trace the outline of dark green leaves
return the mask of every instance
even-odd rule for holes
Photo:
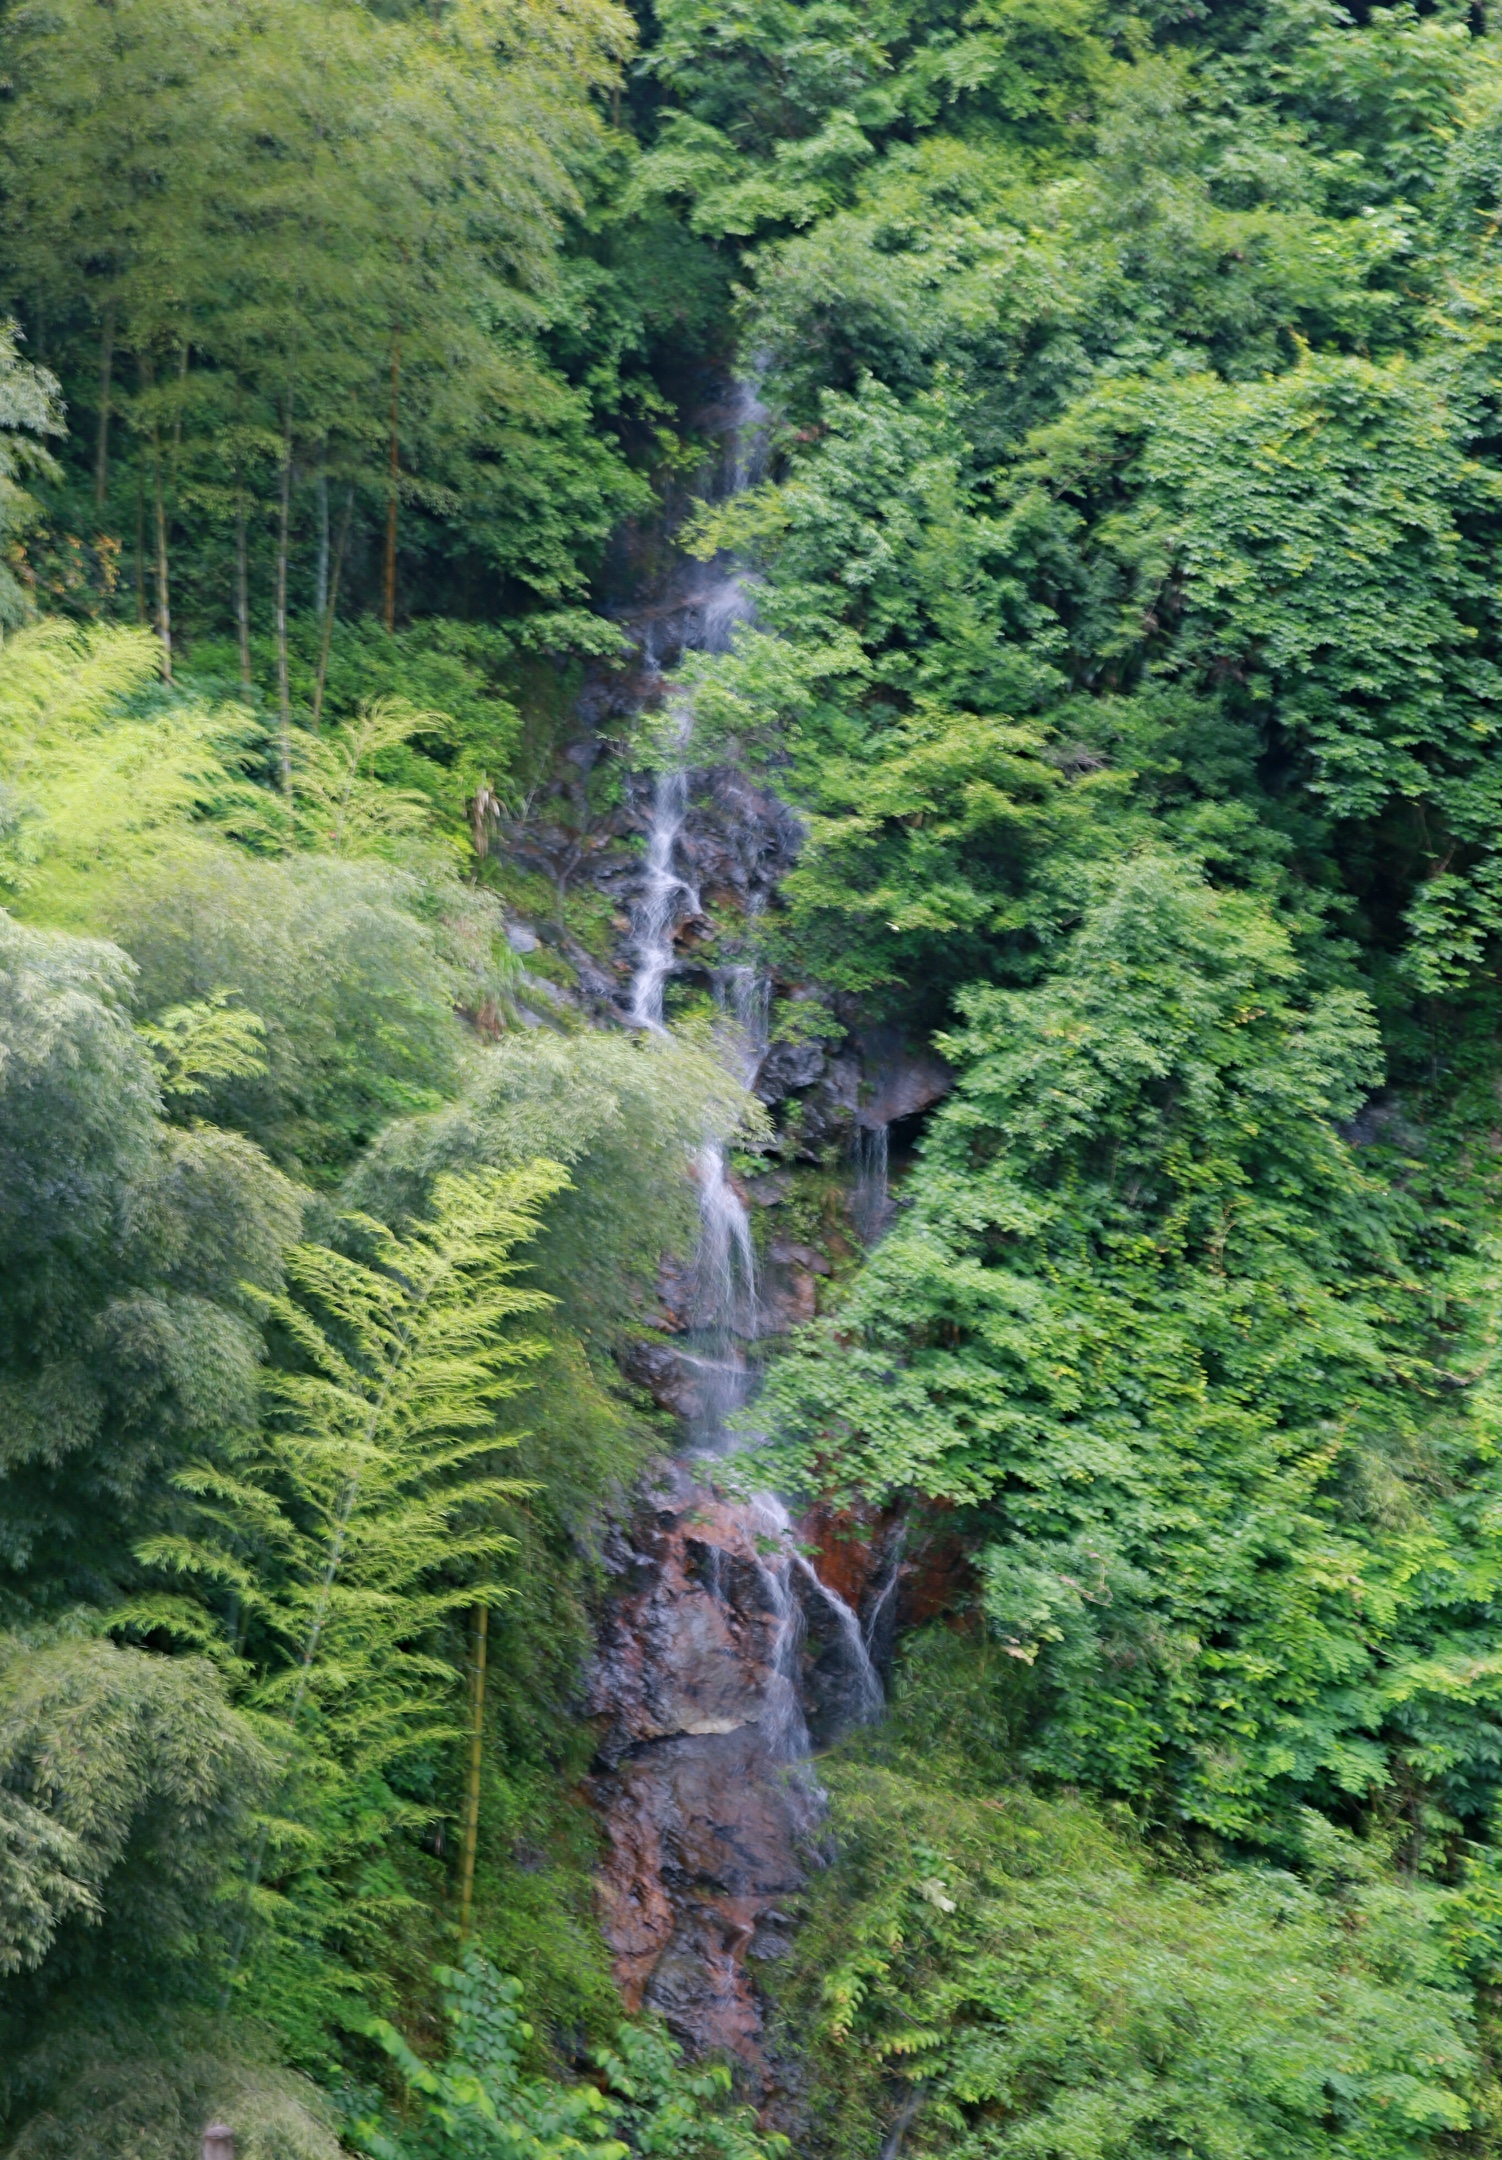
[[[1428,1295],[1411,1248],[1414,1216],[1338,1134],[1380,1073],[1371,1009],[1354,990],[1310,991],[1287,935],[1259,901],[1216,892],[1180,862],[1146,852],[1100,882],[1100,893],[1054,972],[1034,990],[968,992],[966,1028],[942,1040],[961,1073],[908,1190],[911,1202],[831,1326],[777,1373],[772,1394],[807,1466],[871,1493],[907,1486],[979,1505],[983,1604],[1003,1652],[1046,1677],[1052,1708],[1030,1751],[1034,1766],[1130,1796],[1145,1812],[1206,1822],[1229,1836],[1280,1839],[1297,1796],[1380,1807],[1416,1696],[1438,1705],[1451,1682],[1431,1663],[1458,1629],[1484,1643],[1495,1590],[1488,1543],[1459,1521],[1377,1535],[1361,1493],[1361,1465],[1385,1449],[1399,1475],[1406,1446],[1418,1507],[1438,1379],[1429,1360]],[[1473,1722],[1468,1746],[1438,1773],[1453,1806],[1469,1811],[1496,1755],[1488,1664],[1463,1683]],[[1441,1587],[1447,1568],[1469,1577],[1459,1608]]]

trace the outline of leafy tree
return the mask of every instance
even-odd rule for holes
[[[377,862],[306,857],[262,861],[227,851],[143,875],[120,896],[111,926],[137,963],[140,1007],[151,1015],[228,989],[266,1027],[264,1071],[228,1077],[211,1087],[201,1107],[220,1122],[242,1129],[284,1165],[328,1182],[347,1164],[355,1150],[392,1115],[437,1105],[456,1083],[464,1043],[453,1011],[468,987],[443,924],[425,921],[427,896],[419,873]]]
[[[1425,1509],[1419,1495],[1441,1461],[1489,1490],[1484,1434],[1440,1419],[1427,1313],[1437,1290],[1407,1207],[1338,1135],[1378,1076],[1374,1017],[1359,990],[1310,984],[1287,932],[1255,898],[1215,892],[1181,861],[1145,853],[1111,876],[1051,975],[1032,990],[967,992],[965,1032],[944,1039],[961,1072],[911,1189],[912,1204],[838,1314],[776,1377],[773,1396],[806,1464],[868,1493],[909,1486],[977,1506],[986,1612],[1007,1654],[1046,1675],[1052,1700],[1028,1754],[1036,1767],[1132,1798],[1148,1818],[1206,1823],[1229,1838],[1289,1839],[1290,1809],[1315,1796],[1338,1816],[1390,1806],[1410,1778],[1434,1783],[1435,1821],[1488,1820],[1496,1749],[1489,1669],[1475,1668],[1461,1750],[1410,1753],[1402,1706],[1413,1690],[1450,1688],[1439,1667],[1462,1639],[1479,1648],[1493,1622],[1491,1568],[1459,1511]],[[1377,1465],[1414,1499],[1410,1531],[1365,1521]]]
[[[8,558],[0,568],[0,624],[11,630],[31,613],[31,597],[16,577],[15,562],[23,537],[36,516],[37,506],[24,484],[28,478],[46,478],[57,469],[41,438],[62,434],[56,379],[46,370],[28,364],[19,356],[17,327],[12,323],[0,330],[0,544]]]
[[[1128,679],[1139,669],[1220,690],[1228,718],[1248,717],[1277,755],[1306,760],[1305,784],[1338,820],[1374,824],[1388,813],[1393,841],[1413,826],[1388,906],[1412,893],[1413,971],[1426,988],[1460,980],[1492,931],[1490,711],[1495,700],[1495,637],[1483,564],[1495,510],[1496,475],[1469,455],[1462,413],[1433,379],[1406,365],[1315,359],[1259,386],[1229,387],[1205,378],[1171,385],[1114,385],[1037,438],[1034,473],[1084,541],[1060,596],[1079,670],[1104,664]],[[1124,512],[1107,475],[1118,453],[1132,470],[1131,507]]]
[[[821,2147],[839,2156],[869,2153],[891,2124],[914,2156],[1048,2155],[1051,2160],[1156,2152],[1394,2156],[1432,2151],[1476,2120],[1467,2101],[1475,2064],[1467,2001],[1445,1951],[1441,1896],[1420,1897],[1384,1878],[1363,1845],[1310,1818],[1304,1876],[1260,1868],[1169,1875],[1076,1795],[1047,1800],[988,1774],[997,1771],[995,1699],[973,1646],[918,1637],[911,1647],[890,1729],[831,1772],[839,1860],[811,1886],[795,1978],[784,1994],[785,2030],[817,2020],[815,2111]]]
[[[205,2011],[227,1956],[223,1880],[241,1853],[255,1809],[274,1788],[275,1761],[248,1720],[227,1705],[219,1676],[199,1658],[168,1658],[62,1630],[46,1637],[6,1637],[0,1659],[0,1814],[5,1826],[0,1874],[0,1951],[7,1982],[1,2015],[0,2131],[14,2160],[58,2160],[81,2151],[114,2160],[145,2152],[169,2154],[197,2141],[206,2122],[228,2115],[250,2160],[336,2160],[332,2109],[310,2083],[276,2067],[263,2034]]]
[[[551,1209],[536,1252],[539,1276],[571,1326],[609,1339],[612,1324],[638,1312],[665,1250],[682,1250],[693,1233],[695,1202],[681,1164],[709,1130],[726,1139],[758,1132],[755,1107],[712,1051],[687,1041],[636,1041],[591,1034],[572,1039],[517,1033],[475,1062],[466,1091],[455,1104],[427,1119],[392,1124],[368,1153],[349,1186],[357,1202],[393,1222],[422,1219],[436,1177],[480,1163],[511,1169],[539,1156],[567,1165],[574,1183]]]
[[[718,440],[714,404],[737,349],[771,411],[765,483],[690,519],[690,545],[740,561],[753,611],[730,651],[683,665],[699,757],[750,771],[803,819],[804,852],[751,936],[802,1054],[879,1018],[947,1055],[956,1087],[895,1173],[886,1242],[842,1260],[770,1391],[790,1477],[945,1520],[955,1625],[913,1649],[894,1725],[827,1766],[836,1833],[784,1991],[818,2155],[1487,2152],[1502,1916],[1498,1863],[1496,956],[1498,46],[1480,7],[1014,0],[662,0],[633,24],[607,0],[15,1],[0,21],[0,290],[19,322],[0,360],[0,1432],[0,1554],[12,1643],[0,1672],[0,2049],[11,2156],[176,2160],[223,2106],[249,2160],[324,2160],[332,2118],[278,2062],[352,2089],[371,2144],[412,2151],[767,2151],[655,2029],[616,2025],[577,1791],[595,1742],[573,1707],[598,1587],[599,1526],[666,1432],[618,1388],[612,1349],[658,1318],[658,1263],[695,1234],[683,1153],[705,1136],[808,1152],[752,1113],[698,1032],[640,1043],[522,1005],[503,909],[557,837],[630,847],[629,763],[661,763],[674,695],[617,733],[640,687],[623,633]],[[456,1913],[473,1944],[443,2061],[433,1975]],[[605,956],[610,880],[557,908]],[[780,1228],[823,1237],[799,1174]],[[813,1177],[839,1199],[837,1143]]]
[[[96,1927],[107,1914],[116,1961],[140,1961],[151,1939],[159,1956],[181,1956],[189,1945],[192,1910],[201,1914],[217,1880],[217,1863],[243,1810],[266,1785],[271,1765],[248,1733],[218,1701],[208,1669],[94,1641],[23,1650],[13,1639],[7,1656],[5,1778],[12,1837],[20,1854],[5,1950],[7,1971],[34,1968],[55,1951],[60,1928],[71,1922]],[[75,1929],[71,1958],[88,1957],[96,1941]]]
[[[806,226],[841,205],[878,145],[943,117],[970,122],[1005,141],[1018,162],[1047,162],[1070,142],[1110,64],[1103,11],[1075,0],[1026,9],[1002,3],[969,9],[961,26],[923,6],[897,5],[870,22],[848,7],[788,0],[755,0],[728,13],[693,0],[669,0],[652,60],[671,101],[658,120],[659,135],[636,180],[637,191],[684,202],[697,230],[739,237]]]
[[[771,572],[759,609],[767,626],[742,632],[733,653],[693,668],[697,739],[774,771],[809,817],[807,845],[783,887],[787,909],[765,931],[776,960],[850,991],[891,995],[890,985],[922,985],[917,1011],[931,1024],[959,984],[980,975],[1028,973],[1079,910],[1080,868],[1122,818],[1128,789],[1100,756],[1076,757],[1043,716],[1062,688],[1058,617],[1031,593],[1017,561],[1043,539],[1030,506],[1007,520],[988,514],[955,413],[941,395],[905,407],[886,387],[868,380],[856,398],[827,395],[820,449],[784,482],[753,492],[705,518],[698,547],[735,546]]]
[[[757,2133],[748,2110],[725,2108],[730,2073],[718,2067],[696,2072],[682,2068],[678,2049],[657,2029],[622,2024],[613,2047],[596,2051],[598,2082],[563,2083],[526,2077],[521,2064],[532,2031],[521,2016],[519,1983],[501,1978],[482,1956],[470,1951],[459,1969],[441,1973],[451,2037],[449,2058],[437,2066],[423,2061],[390,2024],[372,2028],[420,2109],[414,2122],[400,2123],[383,2112],[356,2122],[354,2139],[374,2159],[466,2160],[471,2155],[502,2160],[628,2160],[631,2154],[662,2156],[662,2160],[761,2160],[787,2150],[786,2139]]]
[[[254,1425],[260,1333],[245,1285],[273,1288],[300,1216],[296,1195],[259,1152],[234,1135],[202,1128],[175,1131],[163,1122],[153,1057],[128,1020],[129,963],[115,947],[22,927],[0,916],[0,1005],[6,1054],[0,1072],[5,1137],[0,1182],[5,1263],[0,1272],[0,1379],[6,1406],[3,1456],[5,1605],[15,1615],[81,1599],[106,1604],[134,1574],[129,1540],[144,1531],[182,1454]]]

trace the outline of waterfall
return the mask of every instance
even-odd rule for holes
[[[591,1690],[594,1708],[612,1724],[595,1787],[610,1850],[600,1883],[605,1926],[628,2003],[650,2002],[693,2047],[731,2049],[762,2078],[761,2011],[746,1959],[777,1954],[782,1907],[802,1882],[804,1841],[823,1804],[810,1772],[804,1667],[816,1657],[824,1731],[846,1729],[878,1714],[883,1692],[858,1616],[799,1549],[787,1507],[772,1493],[728,1502],[695,1469],[739,1444],[736,1421],[755,1391],[751,1352],[763,1324],[751,1221],[727,1159],[725,1134],[707,1132],[692,1157],[700,1223],[677,1354],[692,1383],[687,1456],[678,1458],[631,1527],[619,1570],[623,1586],[603,1632]],[[670,703],[665,761],[652,782],[642,877],[632,907],[630,1024],[660,1034],[682,926],[701,909],[691,850],[694,710],[688,696]],[[695,577],[676,610],[678,638],[655,637],[648,665],[664,650],[726,651],[752,606],[744,578],[724,562]],[[713,971],[720,1055],[748,1087],[767,1049],[769,984],[748,962]],[[756,478],[765,416],[751,382],[733,393],[722,486],[731,493]]]
[[[658,772],[655,779],[643,887],[636,904],[633,945],[636,957],[628,1016],[634,1026],[662,1031],[664,987],[675,960],[674,932],[683,918],[698,911],[698,894],[675,867],[677,844],[686,817],[688,774],[682,768]]]
[[[848,1670],[848,1694],[843,1706],[845,1722],[851,1725],[869,1722],[879,1715],[885,1703],[884,1691],[872,1659],[865,1632],[849,1604],[824,1582],[805,1556],[795,1551],[792,1562],[827,1608],[836,1627]]]
[[[884,1123],[872,1125],[857,1123],[853,1145],[854,1177],[851,1204],[856,1233],[866,1247],[875,1244],[886,1229],[890,1210],[889,1179],[889,1127]]]

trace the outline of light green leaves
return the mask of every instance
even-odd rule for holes
[[[208,999],[167,1009],[152,1023],[136,1030],[154,1055],[163,1094],[170,1099],[190,1099],[205,1094],[213,1083],[262,1075],[267,1070],[263,1051],[265,1027],[257,1015],[237,1009],[230,1002],[231,993],[219,991]]]
[[[786,2015],[789,2034],[817,2020],[813,2109],[824,2150],[854,2160],[902,2124],[904,2151],[974,2160],[1101,2160],[1104,2155],[1169,2152],[1253,2160],[1407,2160],[1471,2121],[1466,2094],[1475,2069],[1467,2000],[1443,1954],[1436,1897],[1416,1897],[1363,1872],[1359,1849],[1344,1839],[1347,1874],[1314,1890],[1290,1874],[1246,1868],[1175,1879],[1074,1797],[1045,1800],[1018,1788],[987,1791],[973,1764],[920,1743],[900,1703],[879,1760],[836,1764],[829,1772],[840,1858],[813,1884]],[[963,1714],[952,1688],[974,1651],[920,1652],[911,1685],[929,1693],[931,1714]]]

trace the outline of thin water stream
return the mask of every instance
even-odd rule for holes
[[[756,1388],[755,1349],[766,1325],[748,1209],[727,1162],[725,1133],[707,1131],[694,1155],[700,1230],[689,1273],[687,1329],[676,1347],[689,1380],[686,1445],[612,1554],[620,1586],[601,1636],[592,1705],[610,1727],[594,1789],[611,1847],[601,1881],[604,1925],[629,2002],[652,2004],[696,2049],[729,2049],[765,2080],[755,1962],[786,1950],[786,1902],[799,1888],[821,1799],[811,1770],[805,1672],[817,1656],[822,1730],[827,1735],[880,1714],[882,1687],[857,1615],[800,1549],[787,1507],[772,1493],[728,1501],[713,1488],[712,1462],[744,1444],[735,1429]],[[692,701],[677,696],[669,741],[675,757],[654,779],[642,880],[633,905],[630,1022],[659,1032],[683,926],[699,914],[700,898],[683,847],[694,790]],[[767,1048],[768,987],[749,964],[716,972],[720,1054],[749,1086]],[[676,650],[724,650],[751,609],[746,586],[732,563],[711,565],[677,614]],[[731,490],[755,478],[763,415],[749,386],[740,391],[724,467]]]

